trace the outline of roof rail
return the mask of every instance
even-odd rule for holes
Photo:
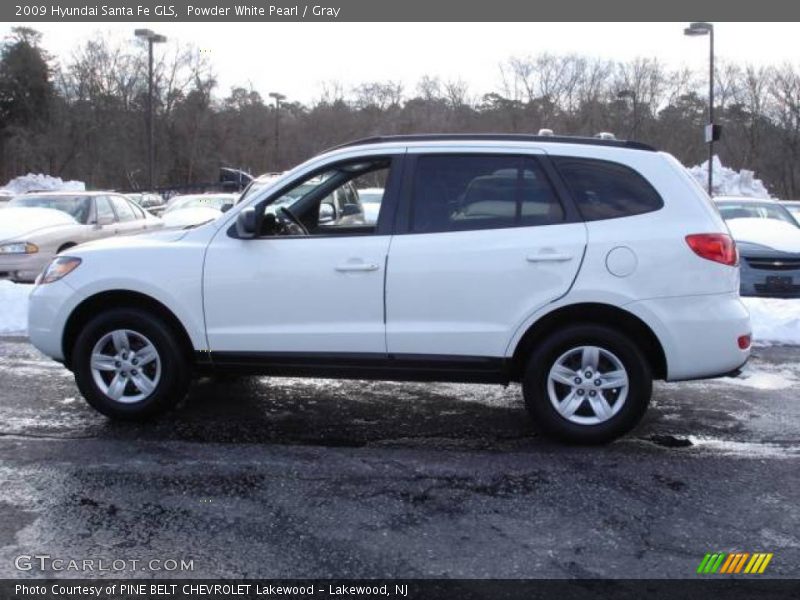
[[[656,151],[655,147],[639,142],[591,137],[552,135],[514,134],[501,133],[497,134],[489,133],[453,133],[446,134],[413,134],[376,136],[358,139],[326,149],[323,153],[353,146],[395,142],[395,143],[416,142],[451,141],[498,141],[521,142],[537,142],[579,144],[616,147],[648,151]]]

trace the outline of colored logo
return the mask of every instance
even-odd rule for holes
[[[704,557],[697,569],[697,574],[763,574],[767,566],[773,557],[773,553],[707,553]]]

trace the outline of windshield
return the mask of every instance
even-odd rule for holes
[[[39,195],[27,195],[16,197],[9,202],[8,206],[13,207],[28,207],[49,208],[59,210],[68,214],[80,223],[85,224],[88,222],[91,211],[91,199],[87,196],[73,196],[61,195],[57,196]]]
[[[174,198],[165,212],[166,213],[181,209],[202,207],[214,209],[222,211],[224,205],[232,205],[234,201],[233,197],[229,195],[222,195],[218,196],[210,195],[199,195],[197,196],[183,196]]]
[[[238,203],[240,202],[254,193],[268,185],[272,181],[253,180],[244,190],[236,202]]]
[[[797,226],[797,223],[788,211],[781,205],[764,202],[733,202],[725,201],[717,204],[722,217],[726,220],[742,218],[757,218],[779,220]]]
[[[323,179],[317,179],[302,184],[291,190],[284,195],[275,200],[272,204],[273,206],[286,205],[292,204],[317,187],[322,183]]]

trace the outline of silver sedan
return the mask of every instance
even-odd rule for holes
[[[163,227],[162,221],[148,213],[122,195],[109,192],[42,192],[20,195],[12,199],[0,213],[0,279],[8,279],[18,282],[32,282],[56,254],[73,246],[86,242],[112,236],[138,233]]]

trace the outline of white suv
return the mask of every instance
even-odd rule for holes
[[[293,169],[212,222],[190,229],[102,241],[75,248],[51,262],[31,295],[29,334],[34,346],[73,370],[79,389],[93,407],[112,418],[141,418],[165,411],[184,397],[193,372],[228,372],[396,380],[522,383],[525,402],[537,428],[560,439],[586,443],[606,442],[632,429],[650,402],[652,379],[683,380],[728,374],[748,360],[750,341],[750,318],[738,295],[737,251],[725,225],[703,191],[673,157],[641,144],[610,140],[512,135],[431,135],[371,138],[335,148]],[[339,187],[384,187],[377,224],[345,224],[320,218],[321,202]],[[289,208],[284,200],[301,186],[307,187]]]

